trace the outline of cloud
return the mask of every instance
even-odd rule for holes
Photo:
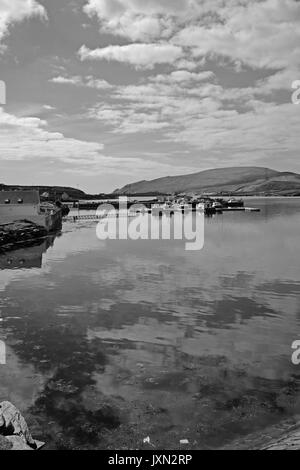
[[[60,84],[66,84],[77,85],[82,86],[82,81],[81,77],[77,76],[69,77],[58,76],[56,77],[55,77],[50,80],[49,81],[53,83]]]
[[[187,142],[203,150],[210,150],[222,152],[225,156],[230,152],[245,156],[249,161],[263,155],[274,156],[280,154],[282,158],[287,152],[291,154],[295,153],[300,144],[300,138],[297,132],[297,124],[299,117],[294,106],[287,104],[278,105],[274,104],[268,104],[258,101],[248,101],[249,112],[240,113],[235,110],[225,110],[221,109],[205,114],[199,114],[199,116],[190,116],[186,114],[180,131],[170,133],[170,137],[178,142]],[[288,128],[284,125],[289,122]]]
[[[179,70],[173,72],[169,74],[163,74],[165,75],[160,74],[150,78],[150,81],[156,82],[167,83],[181,83],[187,85],[194,82],[199,82],[209,80],[215,77],[214,72],[210,71],[206,71],[195,73],[185,70]]]
[[[116,36],[123,36],[132,40],[152,43],[164,41],[168,38],[169,43],[185,48],[186,54],[184,58],[191,68],[205,57],[225,57],[240,65],[245,64],[255,68],[289,68],[300,62],[300,2],[296,0],[161,0],[89,0],[83,9],[89,16],[96,15],[99,21],[101,31],[108,32]]]
[[[258,81],[256,85],[263,91],[267,93],[278,90],[291,90],[291,86],[294,80],[300,77],[300,68],[296,68],[290,69],[282,70],[273,74],[266,78],[262,80]]]
[[[52,83],[66,85],[72,85],[82,87],[93,88],[99,90],[104,90],[112,88],[112,85],[110,84],[105,80],[101,79],[97,79],[92,76],[88,76],[84,77],[78,76],[66,77],[62,76],[58,76],[48,80]]]
[[[295,0],[267,0],[263,1],[251,1],[247,3],[233,5],[228,1],[217,13],[219,17],[203,24],[189,24],[178,32],[172,39],[173,43],[182,46],[191,47],[194,58],[206,56],[227,57],[233,61],[237,61],[255,68],[281,68],[290,67],[299,62],[300,58],[300,3]]]
[[[90,16],[97,15],[101,26],[101,30],[112,34],[129,38],[133,40],[150,41],[154,39],[163,37],[165,38],[169,37],[173,30],[174,24],[172,17],[185,12],[195,2],[188,0],[89,0],[83,10]]]
[[[282,167],[291,159],[295,168],[299,145],[299,108],[291,104],[291,83],[300,78],[300,2],[293,0],[84,0],[84,12],[95,21],[89,21],[90,31],[73,32],[72,47],[62,47],[53,67],[50,82],[45,84],[42,97],[35,98],[40,103],[48,103],[55,106],[55,113],[48,107],[39,110],[29,106],[22,118],[0,111],[1,139],[0,146],[1,160],[24,160],[24,167],[30,159],[63,163],[73,171],[94,175],[96,170],[102,173],[134,174],[139,179],[145,178],[143,172],[156,176],[155,164],[145,150],[161,151],[161,160],[156,172],[172,173],[171,169],[181,165],[180,150],[187,151],[183,163],[190,167],[205,164],[211,166],[230,163],[259,162],[272,157],[283,160]],[[38,1],[20,0],[0,0],[0,40],[9,30],[11,24],[33,15],[42,19],[47,14]],[[79,56],[83,62],[80,73],[74,52],[85,42],[78,42],[79,37],[89,37],[92,42],[80,47]],[[74,100],[62,104],[56,86],[73,93]],[[103,145],[98,142],[100,131],[115,157],[105,155]],[[54,129],[64,126],[62,132],[51,132],[47,122],[33,116],[48,117]],[[41,40],[38,55],[49,54],[49,48]],[[9,58],[21,57],[23,44],[19,44]],[[85,93],[78,88],[101,90],[97,93]],[[126,156],[139,155],[141,159],[120,158],[121,154]],[[102,72],[105,77],[111,76],[114,84],[101,79]],[[47,38],[58,31],[50,25]],[[61,14],[54,1],[53,15]],[[18,103],[12,102],[9,109],[19,109]],[[119,62],[116,67],[107,66],[108,61]],[[140,71],[139,75],[128,69],[128,65]],[[19,65],[20,75],[27,69]],[[79,116],[75,111],[87,113]],[[81,140],[78,135],[88,135]]]
[[[35,159],[47,159],[51,161],[55,160],[66,163],[71,162],[75,166],[83,162],[85,163],[96,160],[103,150],[103,145],[99,143],[82,141],[71,138],[66,138],[63,134],[56,132],[51,132],[47,130],[47,122],[35,117],[18,117],[6,112],[0,107],[0,123],[1,131],[0,148],[1,160],[12,160],[17,161]]]
[[[89,114],[89,118],[93,118],[103,122],[105,125],[114,126],[113,133],[124,134],[132,134],[150,132],[161,130],[169,127],[169,123],[163,119],[163,116],[158,112],[144,112],[134,108],[134,106],[130,107],[116,106],[111,106],[104,104],[91,109]]]
[[[44,106],[43,104],[43,109],[47,111],[52,111],[56,109],[56,108],[50,105],[45,104]]]
[[[54,163],[56,167],[71,173],[88,176],[94,176],[98,173],[115,176],[119,174],[137,177],[141,173],[154,177],[157,171],[163,171],[166,175],[171,169],[169,164],[140,158],[110,156],[103,154],[104,147],[101,143],[85,141],[66,137],[62,133],[47,131],[47,122],[35,117],[18,117],[6,112],[0,107],[0,122],[1,132],[0,147],[1,161],[17,162],[24,165],[29,161],[36,161],[39,168],[45,163],[50,166]],[[149,119],[153,121],[153,127],[156,127],[152,117],[145,116],[145,120]],[[133,115],[132,120],[132,127],[137,124]],[[110,119],[114,116],[106,114]],[[140,123],[141,129],[144,124]]]
[[[133,44],[122,46],[110,46],[93,50],[88,49],[86,46],[82,46],[79,52],[80,60],[85,60],[89,59],[98,60],[116,61],[130,64],[138,68],[151,69],[157,64],[171,64],[182,56],[183,53],[181,47],[163,43],[158,44]]]
[[[42,18],[47,18],[47,14],[45,8],[35,0],[0,0],[0,41],[6,35],[8,31],[10,26],[15,23],[20,22],[27,18],[35,16]]]
[[[175,80],[173,74],[152,76],[141,84],[115,87],[110,97],[110,103],[102,103],[91,108],[89,116],[100,121],[114,133],[121,134],[153,134],[154,141],[185,146],[209,157],[212,164],[225,164],[257,163],[263,159],[292,159],[297,152],[300,144],[298,107],[288,103],[271,102],[269,95],[275,86],[276,78],[271,86],[269,82],[270,77],[252,87],[225,88],[218,84],[202,81],[198,82],[194,74],[179,74],[175,73]],[[206,73],[206,78],[213,77],[211,73]],[[279,82],[282,77],[278,76],[278,87],[282,86]],[[269,101],[263,101],[267,93]]]

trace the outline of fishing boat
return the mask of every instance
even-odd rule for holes
[[[175,212],[180,212],[184,213],[189,212],[193,210],[193,208],[191,204],[185,203],[181,202],[183,203],[176,203],[172,206]]]
[[[174,209],[172,209],[172,204],[169,202],[165,202],[167,203],[159,204],[154,204],[152,207],[152,215],[159,216],[161,216],[165,214],[169,214],[174,213]]]
[[[232,208],[239,208],[244,207],[244,201],[242,199],[238,199],[232,198],[227,201],[227,207]]]
[[[205,204],[203,203],[198,203],[196,206],[196,211],[200,212],[204,212],[205,210]]]
[[[222,210],[224,207],[224,206],[221,202],[217,201],[215,201],[212,203],[212,207],[218,211],[218,210]]]

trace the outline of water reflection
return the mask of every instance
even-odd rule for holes
[[[101,242],[96,238],[94,223],[66,224],[63,234],[43,256],[42,266],[38,269],[1,272],[3,285],[0,297],[0,330],[9,347],[11,359],[6,370],[1,369],[0,398],[9,396],[16,389],[22,391],[13,397],[30,418],[35,434],[47,441],[49,448],[140,448],[144,437],[149,435],[156,448],[177,448],[181,438],[188,438],[194,448],[217,447],[237,437],[299,413],[299,369],[291,364],[291,344],[300,334],[300,309],[299,296],[300,270],[298,245],[300,222],[300,200],[255,201],[262,209],[261,213],[227,213],[206,221],[205,246],[200,252],[186,252],[182,242],[140,242],[120,241]]]
[[[53,246],[55,239],[57,235],[52,235],[43,240],[39,240],[28,247],[24,248],[20,248],[12,250],[0,250],[0,270],[15,269],[23,269],[42,268],[42,263],[43,255],[48,249],[48,248]]]

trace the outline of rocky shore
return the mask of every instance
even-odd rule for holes
[[[47,230],[43,227],[35,224],[29,221],[21,220],[22,221],[17,221],[10,224],[0,225],[0,250],[7,250],[16,248],[16,246],[26,246],[31,244],[37,240],[41,239],[47,235]]]
[[[0,403],[0,450],[36,450],[42,447],[45,443],[34,440],[30,433],[29,429],[25,420],[18,409],[11,403],[6,401]]]
[[[300,450],[300,425],[299,421],[292,420],[288,420],[269,427],[265,429],[238,439],[225,446],[220,450]],[[44,443],[33,439],[31,435],[25,420],[17,409],[10,402],[2,402],[0,405],[0,450],[36,450],[44,446]]]
[[[238,439],[223,447],[222,450],[300,450],[300,422],[292,419],[267,427],[263,430],[256,432]]]

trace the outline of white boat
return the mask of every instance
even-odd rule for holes
[[[174,214],[175,210],[173,203],[167,202],[163,204],[154,204],[152,207],[152,214],[154,215],[158,215],[160,216],[165,214],[170,215]]]
[[[238,199],[233,198],[229,199],[227,203],[228,207],[237,208],[245,207],[244,206],[244,201],[242,199]]]
[[[185,212],[192,211],[193,209],[192,205],[191,205],[187,203],[174,203],[172,207],[174,211]]]
[[[205,205],[204,203],[200,203],[196,205],[196,211],[203,212],[205,211]]]
[[[222,205],[223,204],[217,201],[215,201],[214,203],[213,201],[212,207],[217,210],[222,210],[224,206]]]

